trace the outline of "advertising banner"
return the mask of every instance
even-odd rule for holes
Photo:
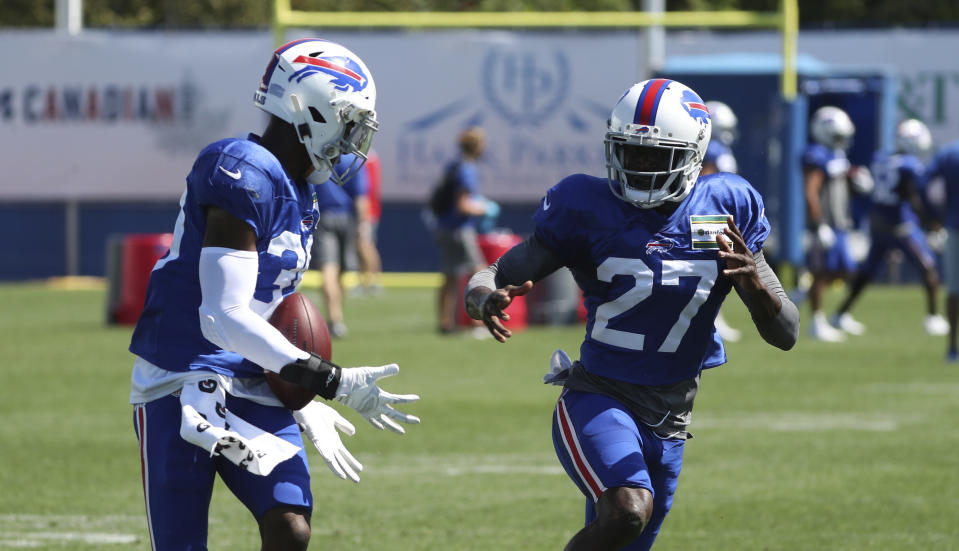
[[[177,200],[196,154],[209,142],[263,130],[267,116],[253,106],[252,97],[274,45],[268,32],[167,33],[86,31],[75,37],[42,30],[0,33],[0,200]],[[489,152],[481,164],[482,192],[499,201],[532,202],[565,175],[578,172],[605,175],[602,141],[608,112],[626,88],[646,75],[638,32],[628,31],[394,31],[321,33],[324,37],[344,44],[365,59],[377,84],[380,129],[373,143],[382,161],[382,195],[386,201],[423,201],[457,151],[455,136],[467,126],[481,125],[489,135]],[[802,33],[799,50],[830,65],[886,68],[899,79],[897,103],[901,115],[923,118],[939,143],[959,137],[959,71],[949,55],[959,48],[959,33],[952,31],[881,30]],[[666,34],[666,56],[746,52],[779,53],[780,45],[776,32],[724,33],[677,31]],[[291,40],[312,33],[290,33]]]
[[[263,128],[265,118],[252,104],[253,93],[271,54],[271,43],[266,33],[169,34],[163,33],[84,33],[74,38],[49,31],[0,33],[0,164],[0,199],[174,199],[182,193],[185,178],[198,152],[211,141]]]
[[[0,35],[0,64],[5,68],[0,81],[0,139],[4,169],[0,184],[0,199],[176,199],[197,153],[210,141],[263,130],[266,116],[253,106],[252,97],[273,48],[267,33],[105,34],[91,31],[72,38],[41,31]],[[482,164],[483,192],[500,200],[534,201],[562,177],[574,172],[605,173],[602,142],[608,109],[637,77],[638,43],[633,33],[525,33],[456,31],[452,32],[325,35],[353,49],[370,67],[377,85],[380,129],[373,143],[383,162],[383,199],[422,201],[448,162],[457,156],[456,135],[470,125],[481,125],[489,135],[488,153]]]

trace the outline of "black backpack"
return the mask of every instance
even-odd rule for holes
[[[458,174],[459,162],[450,164],[439,183],[434,186],[429,199],[429,206],[434,215],[439,216],[444,215],[454,208],[459,188],[459,183]]]

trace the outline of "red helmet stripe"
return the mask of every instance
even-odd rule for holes
[[[365,80],[363,76],[345,67],[335,64],[323,59],[309,57],[300,55],[292,62],[297,63],[304,63],[334,70],[350,77],[361,83]]]
[[[654,79],[646,84],[639,98],[634,116],[634,124],[649,125],[655,124],[655,118],[658,105],[663,93],[672,81],[667,79]]]

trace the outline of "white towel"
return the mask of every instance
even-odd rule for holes
[[[180,434],[182,438],[214,455],[218,454],[254,474],[266,476],[280,463],[294,456],[299,451],[299,447],[268,432],[262,430],[239,418],[225,408],[226,395],[225,382],[221,375],[212,375],[208,378],[185,383],[181,390],[180,398],[182,409]]]
[[[550,384],[563,386],[569,377],[573,362],[566,352],[560,349],[558,349],[551,354],[549,362],[550,366],[550,371],[543,376],[543,380],[544,384]]]

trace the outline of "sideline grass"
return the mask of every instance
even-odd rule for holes
[[[752,333],[729,347],[730,364],[704,374],[676,502],[657,544],[657,550],[828,549],[959,549],[955,511],[959,509],[959,432],[952,426],[959,415],[959,367],[943,363],[944,341],[922,333],[921,294],[915,287],[868,289],[856,312],[870,332],[839,346],[801,340],[794,351],[785,354],[765,345]],[[347,298],[348,339],[334,342],[334,359],[349,366],[399,362],[402,372],[383,384],[392,391],[420,393],[422,400],[406,409],[424,419],[404,437],[378,431],[348,412],[360,432],[346,444],[366,468],[359,486],[332,477],[316,454],[311,452],[317,508],[312,548],[334,550],[558,550],[582,523],[582,498],[557,466],[548,428],[557,389],[540,384],[550,351],[561,346],[575,356],[583,327],[533,328],[506,344],[435,335],[431,289],[390,289],[382,298]],[[0,441],[5,445],[0,480],[0,548],[148,550],[136,444],[127,397],[131,356],[125,351],[131,328],[103,325],[103,290],[58,290],[32,284],[0,284],[0,361],[4,375],[0,404]],[[247,512],[219,484],[211,506],[211,549],[256,549],[257,529]],[[747,316],[733,295],[724,313],[734,327],[748,329]]]

